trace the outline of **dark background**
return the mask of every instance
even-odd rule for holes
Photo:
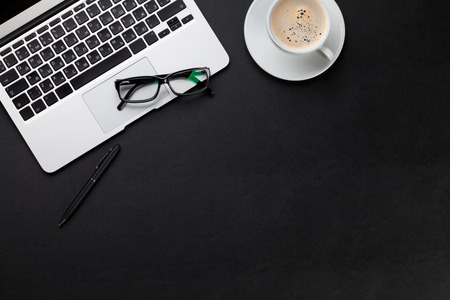
[[[211,84],[216,94],[215,98],[179,99],[136,122],[125,131],[54,174],[49,175],[42,171],[3,108],[0,119],[0,299],[11,299],[450,299],[450,103],[449,99],[450,41],[449,2],[420,0],[400,1],[361,1],[337,0],[346,21],[346,39],[343,52],[331,69],[315,79],[303,82],[287,82],[272,77],[259,68],[246,49],[243,32],[245,16],[252,0],[196,0],[229,54],[230,66],[212,78]],[[123,147],[119,156],[77,212],[61,230],[56,227],[61,216],[107,148],[117,143]]]

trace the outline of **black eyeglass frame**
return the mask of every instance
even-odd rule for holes
[[[177,96],[187,96],[192,95],[206,91],[208,91],[211,96],[215,93],[209,88],[209,81],[211,74],[209,67],[200,67],[198,68],[192,68],[178,71],[168,74],[160,75],[144,76],[132,77],[124,79],[119,79],[115,81],[115,87],[121,101],[121,102],[117,108],[120,110],[124,107],[126,103],[136,103],[134,104],[150,102],[154,100],[159,96],[160,89],[163,84],[167,84],[172,93]],[[193,92],[185,91],[187,92],[180,93],[174,90],[170,83],[170,79],[174,78],[175,79],[177,75],[185,74],[188,72],[197,71],[205,71],[206,79],[198,82],[198,85],[202,85],[202,88]],[[156,80],[158,84],[157,90],[154,96],[146,99],[138,100],[129,100],[128,98],[140,87],[146,84],[154,82]],[[120,85],[134,85],[127,93],[123,98],[120,90]]]

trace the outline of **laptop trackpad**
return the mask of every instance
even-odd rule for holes
[[[161,86],[158,98],[150,102],[141,104],[127,104],[123,110],[119,111],[117,107],[121,101],[120,100],[117,94],[114,83],[116,79],[124,79],[129,77],[155,75],[156,72],[147,58],[144,58],[113,76],[96,87],[83,95],[83,98],[86,103],[104,132],[106,133],[122,125],[126,125],[147,111],[150,111],[152,107],[156,107],[157,103],[170,94],[165,86]]]

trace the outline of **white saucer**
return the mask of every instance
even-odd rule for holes
[[[267,31],[266,22],[266,17],[270,6],[273,0],[254,0],[247,13],[244,26],[244,31],[245,41],[250,54],[258,65],[268,73],[281,79],[295,81],[306,80],[318,76],[329,68],[337,59],[343,47],[345,36],[345,26],[343,16],[338,6],[334,0],[325,0],[325,3],[329,10],[331,21],[331,27],[329,35],[325,44],[334,54],[334,58],[330,61],[317,52],[312,53],[300,56],[290,54],[280,49],[271,39]]]

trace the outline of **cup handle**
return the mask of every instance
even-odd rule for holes
[[[324,46],[323,46],[317,50],[320,51],[325,57],[326,58],[331,61],[334,57],[334,53],[328,48]]]

